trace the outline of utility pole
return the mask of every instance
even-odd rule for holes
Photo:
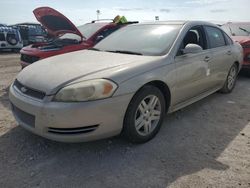
[[[100,10],[97,10],[96,12],[97,16],[97,20],[99,20],[99,15],[101,14]]]

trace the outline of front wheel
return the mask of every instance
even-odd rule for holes
[[[148,141],[154,137],[158,132],[162,123],[166,108],[165,104],[165,100],[163,95],[161,91],[157,88],[153,86],[145,86],[134,96],[129,105],[125,116],[124,123],[123,132],[129,141],[136,143],[143,143]]]
[[[230,69],[225,83],[223,87],[220,91],[223,93],[228,93],[232,92],[232,91],[234,88],[236,83],[238,72],[238,67],[235,63]]]

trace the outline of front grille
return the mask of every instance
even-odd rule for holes
[[[20,92],[28,96],[35,97],[33,98],[42,99],[40,100],[44,99],[44,98],[46,95],[46,93],[41,91],[35,90],[25,86],[22,84],[17,80],[15,80],[14,85]]]
[[[21,61],[28,63],[30,63],[30,64],[35,62],[39,60],[41,58],[34,56],[27,55],[25,54],[21,54]]]
[[[66,135],[79,134],[88,133],[94,131],[98,128],[99,125],[94,125],[90,126],[83,127],[73,128],[55,128],[49,127],[48,130],[49,133],[58,134]]]
[[[35,116],[26,112],[23,111],[12,104],[12,110],[16,117],[21,121],[27,125],[31,127],[35,127]]]

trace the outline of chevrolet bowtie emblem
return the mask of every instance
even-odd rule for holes
[[[21,91],[24,93],[27,92],[27,88],[23,87],[21,87]]]

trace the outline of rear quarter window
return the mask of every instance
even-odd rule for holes
[[[222,25],[221,28],[229,35],[231,35],[231,31],[229,27],[230,26],[224,25]]]
[[[233,40],[225,33],[224,34],[227,46],[228,45],[232,45],[233,44]]]
[[[209,46],[210,48],[214,48],[221,47],[226,45],[226,42],[224,37],[224,33],[219,29],[215,27],[209,26],[205,26],[206,33],[208,38]]]

